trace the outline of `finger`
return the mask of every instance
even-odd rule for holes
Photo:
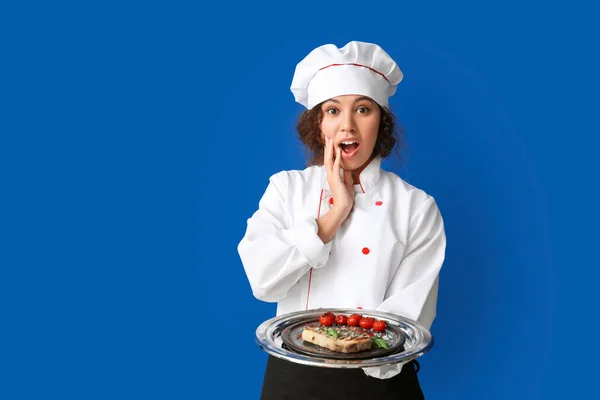
[[[327,172],[331,174],[333,166],[333,161],[331,149],[331,140],[327,137],[325,137],[325,147],[324,156],[325,160],[324,161],[326,168]]]
[[[335,148],[335,154],[336,156],[335,161],[333,167],[333,172],[337,178],[341,181],[342,181],[342,179],[340,175],[340,171],[341,155],[341,150],[339,146],[334,146]]]
[[[329,153],[330,165],[333,173],[333,170],[335,167],[336,154],[335,150],[335,146],[332,139],[329,139]]]

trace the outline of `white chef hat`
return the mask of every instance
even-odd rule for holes
[[[291,90],[297,102],[309,109],[323,101],[336,96],[351,94],[368,96],[374,100],[383,107],[388,107],[388,100],[396,91],[397,86],[403,78],[403,74],[393,59],[378,45],[364,42],[352,41],[339,49],[334,44],[326,44],[311,51],[302,61],[297,64],[291,86]]]

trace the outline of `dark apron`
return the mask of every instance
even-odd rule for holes
[[[263,383],[261,400],[303,400],[370,399],[385,400],[389,399],[400,400],[423,400],[424,398],[417,376],[419,365],[416,360],[408,363],[403,366],[401,373],[389,379],[380,379],[367,376],[361,368],[341,369],[307,366],[269,356]]]

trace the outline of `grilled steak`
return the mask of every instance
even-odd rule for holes
[[[332,326],[328,327],[317,325],[312,325],[304,328],[302,335],[303,340],[336,352],[347,353],[353,353],[371,349],[371,336],[359,327],[345,326]],[[337,338],[327,333],[327,329],[331,329],[337,334]]]

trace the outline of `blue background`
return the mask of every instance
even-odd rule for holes
[[[436,197],[445,220],[448,239],[447,259],[442,272],[438,316],[432,328],[437,344],[421,361],[420,380],[427,399],[542,399],[591,397],[598,392],[595,362],[599,355],[596,334],[598,259],[597,234],[598,59],[594,11],[578,1],[553,5],[542,2],[444,2],[416,4],[335,1],[319,3],[224,3],[220,5],[170,2],[104,2],[4,5],[0,8],[0,162],[2,183],[0,308],[2,333],[0,395],[3,399],[131,399],[198,399],[213,391],[226,398],[258,399],[267,355],[254,344],[254,329],[275,313],[275,305],[254,300],[235,249],[272,173],[285,169],[303,168],[305,160],[293,128],[300,111],[289,90],[295,64],[317,45],[355,40],[377,42],[396,59],[406,76],[390,103],[404,129],[406,146],[402,161],[387,160],[384,166]]]

